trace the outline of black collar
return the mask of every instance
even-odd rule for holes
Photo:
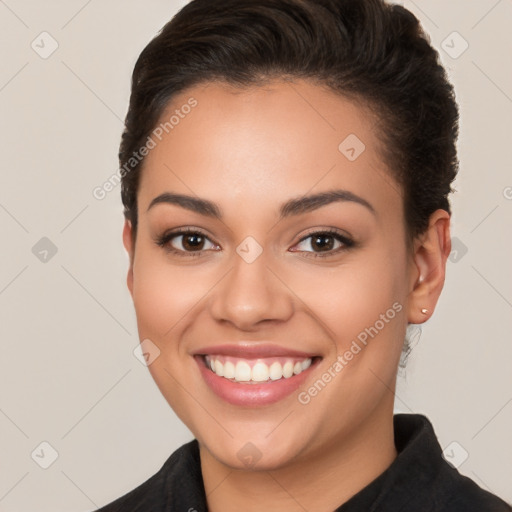
[[[395,445],[398,453],[397,457],[386,471],[333,512],[512,512],[512,508],[499,498],[480,488],[470,479],[462,475],[445,460],[430,421],[421,414],[395,414],[394,419]],[[134,490],[97,512],[207,512],[207,504],[201,470],[198,440],[194,439],[182,446],[173,453],[158,472]]]

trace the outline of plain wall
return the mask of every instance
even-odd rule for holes
[[[120,238],[123,220],[119,186],[100,201],[92,193],[116,172],[119,141],[128,104],[131,72],[141,50],[182,5],[164,0],[48,1],[7,0],[0,2],[0,36],[2,52],[0,72],[1,159],[0,212],[1,245],[0,286],[0,510],[8,512],[90,511],[121,496],[153,475],[174,450],[193,437],[161,396],[148,371],[133,354],[138,341],[134,310],[126,284],[128,261]],[[512,107],[512,75],[510,61],[512,46],[512,3],[504,0],[416,0],[402,3],[420,18],[454,83],[461,112],[459,148],[460,170],[453,197],[452,236],[455,250],[448,263],[445,287],[433,317],[422,325],[421,337],[409,360],[406,376],[398,381],[396,411],[424,413],[431,419],[443,448],[455,441],[455,455],[469,454],[458,469],[484,487],[512,502],[512,281],[511,276],[512,190],[511,159]],[[49,443],[59,456],[47,470],[35,462],[53,453],[43,442]],[[52,40],[40,32],[47,31],[59,46],[47,59],[39,55],[51,49]],[[464,39],[469,46],[460,56],[453,57],[463,49]]]

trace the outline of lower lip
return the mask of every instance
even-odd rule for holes
[[[299,388],[308,377],[312,369],[315,368],[320,359],[315,359],[309,367],[300,373],[289,378],[282,378],[278,380],[255,384],[253,383],[238,383],[219,376],[206,367],[203,356],[193,356],[198,364],[202,375],[207,384],[215,394],[227,402],[234,405],[253,407],[267,405],[278,402],[291,394]]]

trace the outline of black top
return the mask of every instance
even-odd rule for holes
[[[445,460],[431,424],[425,416],[418,414],[395,414],[394,419],[394,436],[398,456],[382,474],[333,512],[511,512],[512,508],[499,498],[481,488],[469,478],[462,475]],[[194,439],[177,449],[167,460],[158,472],[138,487],[98,511],[100,512],[207,512],[206,499],[201,471],[198,440]]]

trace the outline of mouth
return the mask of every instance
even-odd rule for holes
[[[204,381],[213,393],[223,400],[233,405],[248,407],[254,407],[268,405],[279,401],[293,394],[309,377],[323,358],[319,356],[304,357],[300,356],[278,356],[261,358],[246,358],[220,354],[195,354],[194,356]]]
[[[208,354],[202,354],[201,357],[205,367],[211,370],[216,375],[232,382],[243,384],[269,383],[283,379],[289,379],[296,375],[298,375],[309,368],[312,364],[322,358],[318,356],[302,358],[292,357],[278,357],[251,359],[247,359],[222,355]]]

